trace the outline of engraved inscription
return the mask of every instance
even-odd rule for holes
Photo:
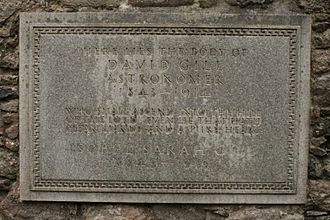
[[[262,121],[260,112],[254,112],[251,110],[241,110],[237,111],[221,109],[191,109],[187,108],[183,109],[161,108],[146,108],[142,109],[136,108],[127,109],[121,108],[89,108],[67,107],[65,110],[66,114],[65,123],[65,131],[72,133],[95,133],[99,132],[104,134],[111,133],[128,133],[161,134],[165,134],[169,135],[173,133],[180,135],[185,134],[193,135],[198,134],[234,134],[246,136],[254,136],[258,134],[258,128],[261,125]]]
[[[94,28],[55,27],[45,28],[35,28],[35,79],[43,88],[47,86],[54,89],[40,91],[38,86],[34,91],[36,103],[40,97],[55,105],[35,105],[35,153],[34,186],[39,190],[53,188],[59,190],[77,186],[91,190],[103,189],[116,192],[123,190],[137,193],[141,189],[149,192],[168,192],[178,190],[184,193],[246,193],[250,192],[263,193],[294,193],[293,180],[292,141],[294,137],[291,125],[294,119],[295,71],[295,49],[296,29],[245,29],[207,28],[112,28],[102,29]],[[59,48],[49,48],[52,42],[63,42]],[[277,70],[268,68],[275,63],[281,63]],[[54,144],[53,149],[44,150],[47,144]],[[49,123],[39,125],[39,117]],[[49,79],[40,76],[40,72],[48,74]],[[260,90],[261,94],[256,96],[254,90]],[[71,58],[74,53],[79,59]],[[56,58],[58,62],[49,63]],[[45,144],[39,146],[39,140]],[[270,41],[273,47],[267,46]]]

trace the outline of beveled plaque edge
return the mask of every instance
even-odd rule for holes
[[[299,116],[298,123],[298,143],[297,176],[296,174],[297,193],[293,195],[277,194],[189,194],[145,193],[104,193],[86,192],[82,193],[72,192],[47,192],[31,191],[32,187],[31,183],[32,179],[32,138],[33,134],[31,122],[33,83],[31,61],[32,54],[29,50],[32,33],[32,26],[35,22],[40,23],[47,23],[47,19],[60,21],[61,14],[72,18],[76,24],[80,15],[86,18],[94,16],[101,20],[100,23],[105,22],[100,18],[103,16],[116,16],[117,13],[100,13],[102,14],[84,13],[79,14],[71,13],[21,13],[20,26],[20,114],[20,188],[21,200],[48,201],[70,201],[103,202],[134,202],[139,203],[143,202],[152,203],[233,203],[251,204],[253,203],[274,204],[283,204],[304,203],[306,198],[307,167],[308,161],[310,93],[309,88],[310,84],[309,80],[310,74],[310,31],[311,19],[306,16],[292,16],[293,25],[302,27],[298,46],[300,45],[298,58],[301,59],[296,63],[300,64],[298,71],[298,79],[300,87],[296,89],[298,95],[297,100],[298,106],[296,115]],[[277,16],[266,16],[266,24],[262,24],[262,19],[258,18],[259,25],[269,25],[268,21],[279,17],[288,21],[288,16]],[[229,21],[236,15],[223,15],[224,17],[229,16]],[[145,13],[141,14],[142,18],[144,16],[149,17]],[[222,15],[215,15],[213,17],[222,17]],[[125,12],[119,15],[125,17]],[[245,25],[242,20],[240,25]],[[290,24],[284,23],[285,26]]]

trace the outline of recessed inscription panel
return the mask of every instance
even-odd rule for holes
[[[108,195],[108,199],[90,201],[117,201],[109,198],[119,192],[129,195],[181,195],[212,196],[224,194],[255,195],[296,195],[297,188],[298,143],[299,139],[297,114],[300,110],[298,97],[299,85],[299,47],[300,31],[299,27],[279,26],[263,28],[255,26],[237,27],[175,25],[168,27],[159,24],[139,25],[112,25],[94,26],[79,24],[68,25],[29,25],[32,48],[30,56],[31,73],[33,77],[33,100],[31,154],[30,188],[33,192],[40,195],[52,192],[77,192],[80,196],[85,192]],[[142,199],[151,202],[169,202],[174,200],[166,200]],[[68,200],[91,200],[72,196]],[[137,201],[129,199],[116,199],[120,201]],[[208,202],[203,199],[189,202]]]
[[[271,37],[185,36],[153,36],[119,35],[112,36],[92,34],[84,36],[61,34],[40,34],[40,59],[40,71],[46,73],[40,80],[40,85],[53,89],[41,90],[40,98],[47,101],[41,104],[40,117],[49,123],[40,125],[40,141],[51,148],[41,149],[41,164],[47,164],[40,170],[42,179],[65,179],[69,176],[75,180],[162,181],[199,181],[220,182],[224,180],[237,182],[283,182],[287,181],[288,141],[286,125],[289,111],[286,107],[289,92],[288,85],[289,41],[288,37]],[[269,65],[286,64],[276,69],[270,69]],[[263,94],[256,97],[255,89],[261,90]],[[276,133],[276,137],[271,143],[268,138]],[[251,64],[255,65],[256,59],[260,64],[251,70]],[[253,48],[260,47],[257,54]],[[275,120],[279,120],[278,124],[271,124]],[[274,155],[279,154],[280,162]],[[70,60],[70,54],[76,54]],[[52,45],[60,45],[54,49]]]

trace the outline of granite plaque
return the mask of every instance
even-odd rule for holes
[[[184,203],[304,203],[306,189],[309,110],[309,87],[310,19],[304,16],[249,16],[189,13],[185,14],[131,13],[30,13],[22,13],[20,23],[20,178],[21,200],[111,202]]]

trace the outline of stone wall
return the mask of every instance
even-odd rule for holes
[[[132,220],[171,220],[178,219],[182,220],[259,219],[265,220],[272,219],[298,220],[303,219],[317,219],[321,220],[330,219],[330,0],[0,0],[0,159],[0,220],[16,219],[57,220],[63,219]],[[18,77],[19,61],[18,46],[19,38],[18,34],[19,12],[75,12],[98,11],[172,11],[181,12],[194,11],[202,13],[210,12],[229,13],[278,14],[301,13],[309,14],[313,17],[312,36],[312,83],[311,136],[309,171],[309,193],[307,205],[208,205],[122,204],[63,203],[42,202],[19,202],[18,163],[19,146],[18,141]]]

